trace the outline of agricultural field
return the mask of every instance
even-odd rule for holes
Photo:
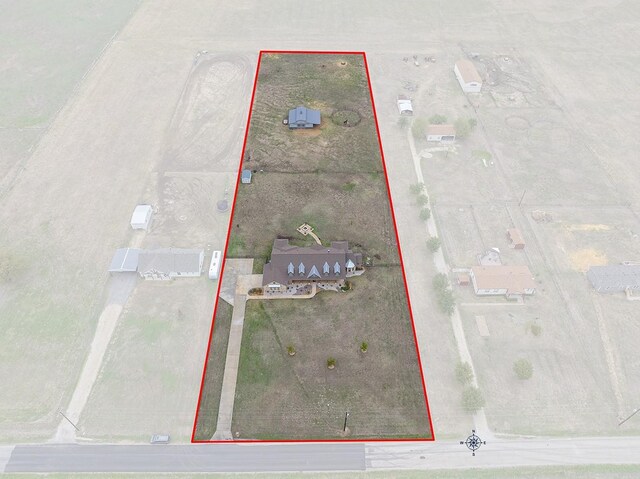
[[[345,437],[342,430],[345,413],[349,411],[349,438],[430,438],[431,433],[391,212],[362,55],[302,55],[266,54],[262,57],[243,166],[254,171],[253,183],[239,185],[226,257],[251,257],[261,267],[269,256],[275,237],[289,238],[294,245],[310,245],[309,240],[295,230],[301,223],[310,223],[324,244],[337,240],[345,240],[372,263],[362,276],[350,279],[353,288],[345,293],[324,292],[309,300],[249,300],[246,307],[232,425],[233,437],[243,439],[313,439]],[[282,122],[289,109],[302,104],[322,111],[322,125],[307,131],[291,131]],[[215,370],[225,366],[210,361],[202,394],[208,403],[211,392],[219,388],[220,374]],[[199,413],[195,439],[208,440],[215,427],[203,418],[216,419],[203,405]],[[213,328],[212,355],[225,330]],[[336,359],[335,370],[326,368],[329,357]],[[287,355],[287,346],[295,346],[296,356]],[[359,350],[363,341],[369,345],[366,354]]]

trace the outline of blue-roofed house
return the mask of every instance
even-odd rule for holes
[[[289,111],[288,120],[289,129],[311,128],[321,123],[321,114],[319,110],[309,109],[303,106],[299,106]]]

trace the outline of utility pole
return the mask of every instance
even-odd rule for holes
[[[619,427],[620,426],[630,419],[632,417],[639,412],[640,412],[640,408],[636,408],[630,415],[619,423]]]
[[[522,195],[518,204],[519,208],[520,207],[527,191],[526,189],[525,189]]]
[[[348,418],[350,414],[351,413],[347,412],[346,411],[345,416],[343,430],[343,432],[346,432],[347,422]]]
[[[79,433],[79,428],[61,411],[60,412],[60,413]]]

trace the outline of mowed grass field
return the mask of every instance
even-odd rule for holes
[[[312,225],[324,244],[339,240],[348,240],[352,248],[374,261],[362,277],[352,278],[353,289],[345,293],[324,292],[309,300],[248,301],[246,310],[232,427],[233,436],[243,439],[314,439],[341,438],[345,413],[350,411],[349,428],[351,438],[432,437],[399,257],[363,59],[361,55],[266,55],[262,58],[243,167],[255,170],[253,184],[239,186],[227,257],[253,257],[259,265],[268,259],[274,238],[283,236],[298,245],[312,244],[295,230],[303,221]],[[225,361],[209,362],[195,439],[209,440],[215,428],[215,404],[211,404],[211,393],[219,391]],[[321,109],[323,124],[311,131],[292,131],[281,122],[290,108],[300,105]],[[211,353],[220,355],[229,332],[214,327]],[[329,356],[337,362],[334,370],[326,368]],[[290,344],[298,351],[293,358],[286,353]],[[363,340],[370,346],[365,354],[359,350]],[[225,314],[224,307],[216,312],[216,323]],[[351,118],[349,126],[343,124],[346,117]]]

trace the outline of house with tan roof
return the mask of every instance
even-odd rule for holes
[[[535,280],[527,265],[496,265],[486,266],[480,265],[478,266],[473,266],[469,274],[474,288],[475,294],[479,296],[496,295],[503,295],[510,299],[515,298],[520,298],[526,295],[534,295],[536,288]]]
[[[469,60],[465,59],[461,59],[455,63],[454,70],[455,75],[464,93],[477,93],[481,91],[482,85],[482,80],[473,63]]]
[[[362,254],[353,252],[349,249],[347,241],[333,241],[329,247],[317,244],[309,247],[301,247],[290,245],[288,239],[275,239],[273,246],[270,261],[264,265],[262,283],[265,294],[284,293],[290,293],[295,294],[296,290],[314,283],[325,289],[331,289],[343,286],[346,278],[362,274]]]

